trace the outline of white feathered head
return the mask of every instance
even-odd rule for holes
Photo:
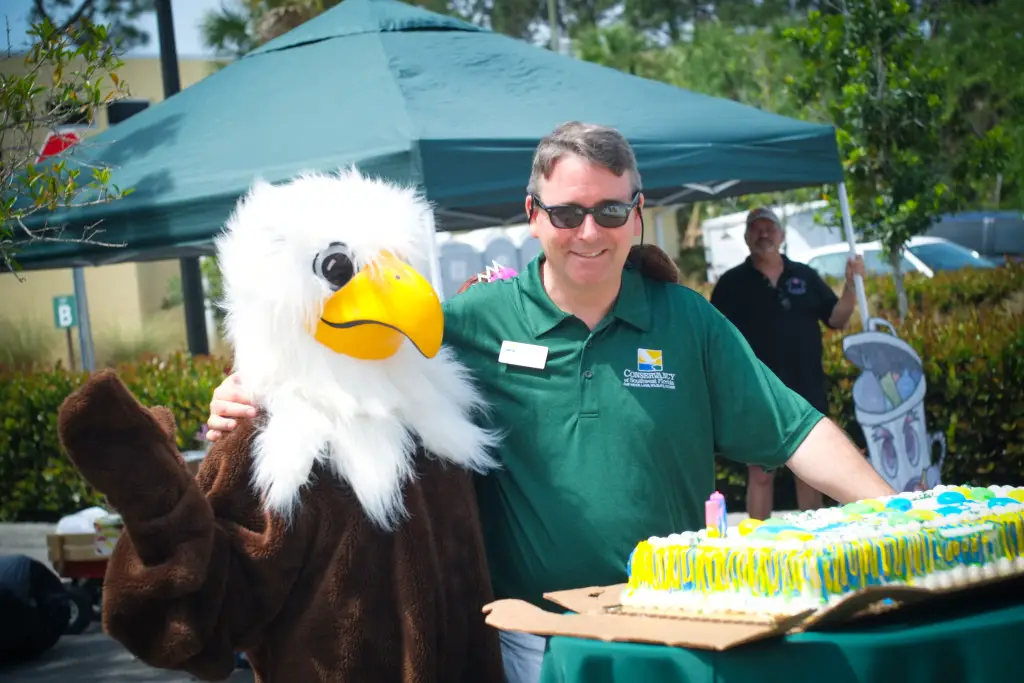
[[[287,515],[292,511],[316,461],[326,462],[352,487],[368,515],[383,527],[391,527],[402,515],[401,484],[414,474],[412,455],[417,440],[436,455],[480,472],[493,464],[486,452],[494,443],[493,435],[473,425],[472,414],[484,405],[463,369],[442,346],[443,315],[434,289],[409,263],[422,262],[433,225],[430,205],[413,190],[368,177],[351,168],[334,175],[306,174],[280,186],[258,181],[238,205],[216,243],[223,281],[226,334],[235,351],[235,369],[267,416],[254,445],[254,480],[271,510]]]

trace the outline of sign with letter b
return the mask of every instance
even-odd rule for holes
[[[53,305],[55,326],[59,329],[65,329],[73,327],[77,325],[77,310],[75,296],[59,296],[54,298]]]

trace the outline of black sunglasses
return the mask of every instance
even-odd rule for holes
[[[531,194],[533,202],[536,206],[546,211],[553,226],[562,229],[574,229],[580,227],[588,214],[593,215],[595,223],[602,227],[609,228],[618,228],[623,226],[627,221],[632,210],[637,206],[640,195],[638,191],[630,202],[614,201],[605,201],[589,208],[574,204],[553,205],[549,206],[544,204],[536,194]]]

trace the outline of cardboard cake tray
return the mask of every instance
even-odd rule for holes
[[[625,584],[569,590],[544,594],[545,599],[569,610],[569,615],[545,610],[521,600],[509,599],[494,601],[483,608],[486,623],[498,629],[523,632],[546,636],[565,636],[613,642],[634,642],[721,651],[798,632],[834,630],[857,622],[857,626],[867,625],[873,618],[898,616],[902,619],[916,615],[932,618],[957,614],[956,603],[975,608],[1024,602],[1024,572],[941,590],[904,586],[871,587],[857,592],[828,608],[808,610],[798,614],[777,616],[734,613],[713,614],[625,611],[618,602]]]

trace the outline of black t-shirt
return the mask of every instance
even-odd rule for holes
[[[783,257],[784,268],[774,288],[766,276],[756,269],[748,256],[745,262],[723,274],[713,290],[711,301],[738,329],[748,341],[756,356],[790,388],[801,395],[819,411],[826,414],[828,408],[826,379],[822,366],[822,341],[819,321],[826,325],[839,298],[812,268]]]

